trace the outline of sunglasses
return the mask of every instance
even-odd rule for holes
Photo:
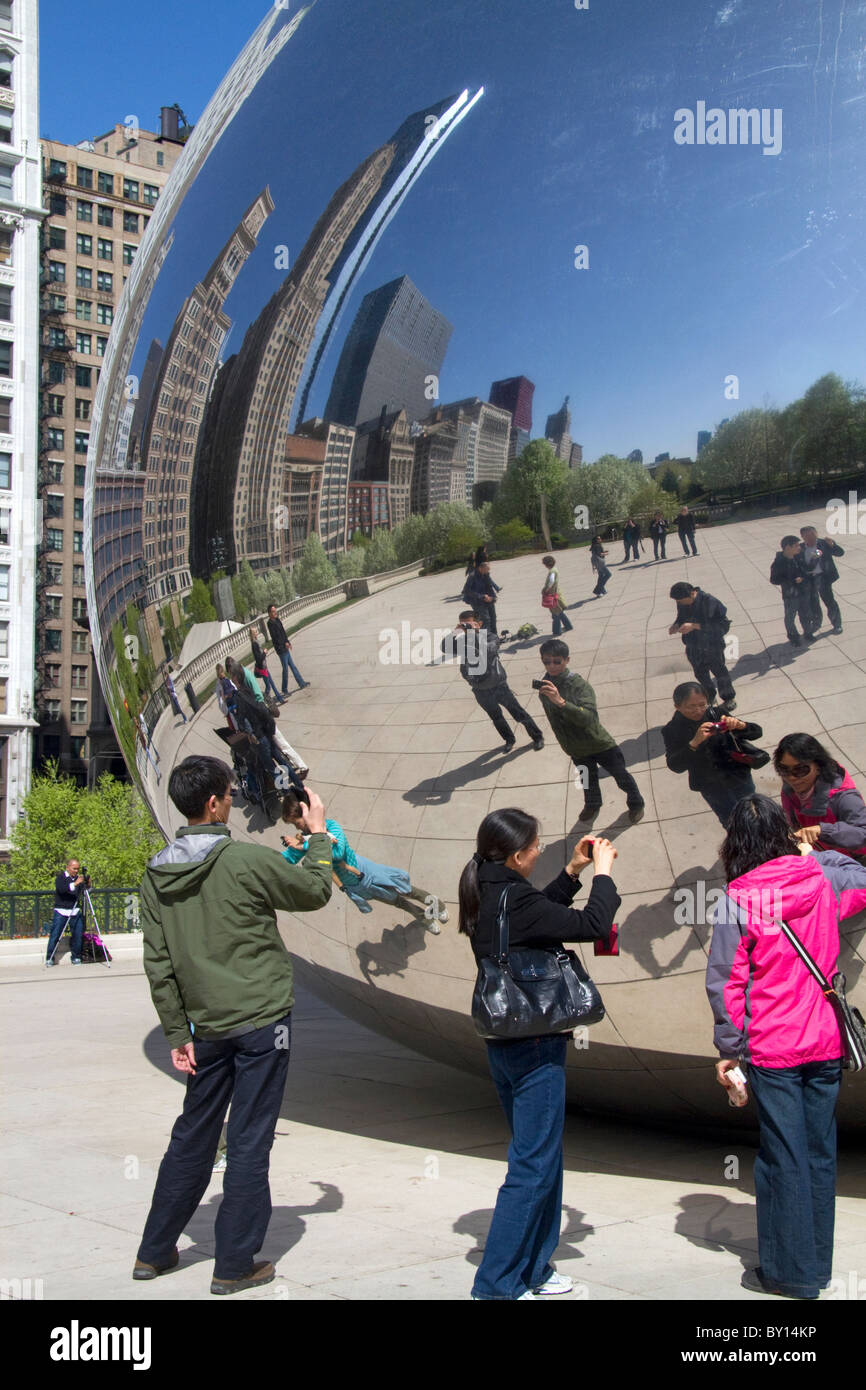
[[[785,780],[789,780],[793,778],[799,779],[807,776],[811,771],[811,763],[798,763],[793,765],[788,765],[780,764],[777,770],[780,776]]]

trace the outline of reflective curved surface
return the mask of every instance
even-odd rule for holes
[[[178,730],[166,689],[169,662],[184,714],[192,714],[183,687],[206,696],[217,661],[249,647],[202,623],[180,633],[193,582],[248,564],[260,574],[294,564],[312,514],[331,557],[345,546],[350,461],[363,462],[384,409],[392,443],[389,478],[392,523],[442,495],[417,486],[418,437],[436,443],[429,417],[436,404],[464,406],[449,417],[492,450],[468,449],[447,497],[494,479],[521,430],[538,437],[548,416],[571,466],[605,453],[694,456],[696,433],[751,405],[788,403],[826,370],[855,375],[862,327],[863,110],[856,68],[865,22],[840,0],[756,14],[740,0],[652,5],[485,0],[470,9],[399,0],[321,0],[304,7],[272,6],[200,120],[152,217],[116,320],[94,410],[86,505],[89,619],[103,687],[128,765],[167,834],[177,822],[164,797],[171,758],[204,749],[226,756],[213,700]],[[560,762],[543,778],[523,768],[484,799],[468,781],[446,875],[422,819],[406,817],[406,793],[428,778],[426,759],[451,756],[434,732],[445,709],[490,746],[455,671],[379,664],[383,626],[449,627],[455,611],[420,583],[323,620],[305,645],[317,684],[292,705],[290,736],[372,857],[421,865],[430,889],[453,901],[453,872],[488,805],[533,796],[565,833],[567,774]],[[467,950],[380,904],[364,918],[340,898],[303,931],[288,927],[293,950],[316,966],[318,987],[369,1023],[461,1065],[484,1065],[466,1016]],[[572,1094],[597,1104],[688,1116],[719,1114],[707,1085],[642,1086],[646,1058],[624,1022],[632,1007],[624,996],[619,1017],[596,1049],[597,1071],[575,1054]],[[657,1039],[643,1050],[705,1067],[709,1029],[698,961],[689,957],[665,1046]],[[393,724],[358,746],[366,701],[395,712]],[[620,637],[622,663],[645,638],[655,595],[644,593],[641,622]],[[411,704],[424,682],[442,682],[435,699],[408,724],[399,689]],[[493,384],[524,378],[517,400],[481,411]],[[670,872],[642,906],[670,922]],[[651,951],[634,984],[648,1000],[660,986]],[[252,815],[237,830],[277,843],[265,817]],[[329,651],[344,672],[329,704]],[[296,480],[314,474],[315,507]],[[539,620],[535,602],[512,618]],[[149,737],[136,736],[141,710]]]

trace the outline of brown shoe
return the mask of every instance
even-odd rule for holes
[[[179,1261],[179,1251],[175,1248],[168,1263],[161,1265],[157,1265],[135,1260],[132,1276],[135,1281],[151,1280],[176,1267]]]
[[[275,1266],[269,1262],[256,1262],[248,1274],[238,1279],[229,1280],[213,1278],[210,1291],[216,1295],[228,1295],[247,1289],[262,1286],[271,1282],[276,1276]]]

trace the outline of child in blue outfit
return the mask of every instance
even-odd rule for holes
[[[326,830],[332,841],[333,878],[361,912],[371,913],[370,901],[395,902],[398,896],[433,907],[433,922],[447,922],[449,913],[434,895],[413,886],[407,871],[376,863],[356,853],[348,843],[343,828],[334,820],[326,820]],[[283,797],[282,819],[296,828],[295,836],[283,836],[283,857],[292,864],[298,863],[306,854],[307,842],[305,817],[306,805],[295,795],[290,793]]]

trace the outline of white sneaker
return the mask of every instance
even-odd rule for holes
[[[218,1157],[213,1166],[213,1172],[226,1172],[227,1164],[226,1154],[224,1153]]]
[[[530,1300],[535,1300],[535,1292],[528,1290],[524,1294],[519,1296],[518,1301],[529,1299]]]
[[[571,1292],[573,1288],[573,1280],[568,1276],[563,1276],[554,1271],[550,1278],[543,1284],[532,1290],[532,1296],[557,1295]]]

